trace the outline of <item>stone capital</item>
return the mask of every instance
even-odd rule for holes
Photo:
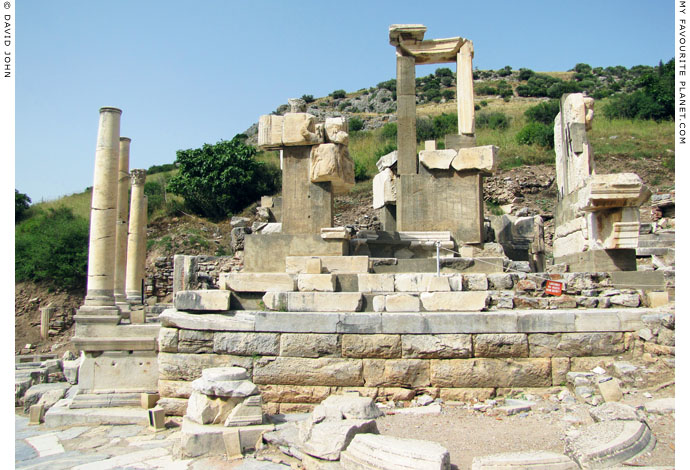
[[[146,175],[146,170],[142,169],[132,169],[130,172],[132,183],[132,185],[142,185],[145,183]]]
[[[99,109],[100,114],[101,113],[111,113],[122,114],[122,110],[118,108],[112,107],[103,107]]]

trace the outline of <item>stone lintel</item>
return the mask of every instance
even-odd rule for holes
[[[428,40],[415,43],[403,43],[398,47],[405,53],[414,57],[416,65],[429,64],[437,64],[457,61],[457,55],[466,39],[459,37]]]
[[[402,43],[421,42],[427,29],[423,24],[394,24],[389,26],[389,40],[390,44],[397,47]]]

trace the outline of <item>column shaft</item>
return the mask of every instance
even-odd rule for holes
[[[457,56],[457,71],[456,75],[457,91],[458,123],[458,134],[474,135],[475,129],[474,101],[472,59],[474,54],[473,43],[468,40],[462,46]]]
[[[398,158],[397,169],[398,175],[409,174],[417,174],[416,129],[415,71],[415,57],[397,55],[397,86],[396,90],[397,96],[397,124],[398,128],[397,135]]]
[[[120,137],[120,146],[118,180],[117,216],[116,229],[115,266],[114,289],[115,302],[126,302],[125,291],[126,265],[127,258],[128,210],[129,203],[128,198],[128,192],[130,183],[129,168],[129,156],[131,139],[124,137]]]
[[[129,221],[129,227],[127,251],[126,285],[125,289],[127,301],[131,303],[138,303],[141,299],[142,264],[141,259],[142,253],[145,254],[145,241],[142,249],[142,240],[145,240],[146,220],[146,209],[144,191],[144,185],[147,171],[134,169],[131,172],[132,187],[131,194],[131,211]],[[144,233],[142,238],[142,230]]]

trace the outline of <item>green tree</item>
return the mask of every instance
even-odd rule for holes
[[[332,92],[329,96],[330,96],[334,99],[339,99],[344,98],[346,97],[346,93],[345,90],[340,89]]]
[[[279,188],[280,171],[276,168],[257,161],[253,158],[256,153],[256,148],[245,144],[236,137],[229,141],[222,140],[214,145],[204,144],[201,148],[177,151],[178,174],[171,179],[167,190],[184,198],[186,207],[195,213],[215,220],[219,220],[239,211],[263,195],[272,194]]]
[[[28,195],[21,193],[15,188],[15,224],[22,220],[29,208],[32,201],[31,200]]]
[[[310,95],[305,94],[303,95],[302,95],[301,99],[305,101],[306,104],[311,103],[315,101],[313,95],[309,94]]]
[[[85,286],[88,254],[89,223],[86,219],[76,216],[69,208],[59,207],[38,214],[18,224],[15,229],[15,277],[17,281],[28,281],[45,282],[57,287],[74,288]]]
[[[552,100],[546,101],[530,107],[524,112],[524,114],[528,122],[538,122],[549,125],[553,125],[556,116],[560,110],[560,102],[557,98]]]

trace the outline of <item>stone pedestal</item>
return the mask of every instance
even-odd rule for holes
[[[146,205],[144,193],[144,187],[146,176],[146,171],[142,169],[135,169],[131,171],[132,186],[131,193],[131,211],[129,223],[129,229],[127,249],[126,292],[126,298],[129,303],[141,303],[142,291],[143,270],[142,255],[145,259]]]
[[[91,211],[87,287],[87,291],[84,304],[78,311],[76,319],[82,316],[98,315],[112,318],[111,322],[115,323],[119,322],[119,309],[115,306],[114,289],[115,257],[118,182],[120,118],[122,111],[115,108],[105,107],[100,109],[100,114],[95,163],[94,179]]]
[[[115,260],[114,294],[116,305],[118,305],[123,313],[129,312],[129,305],[126,301],[125,290],[126,265],[127,257],[127,241],[129,204],[128,197],[128,193],[130,180],[129,169],[129,156],[131,139],[126,137],[121,137],[119,151],[118,191],[117,206],[116,237]]]

